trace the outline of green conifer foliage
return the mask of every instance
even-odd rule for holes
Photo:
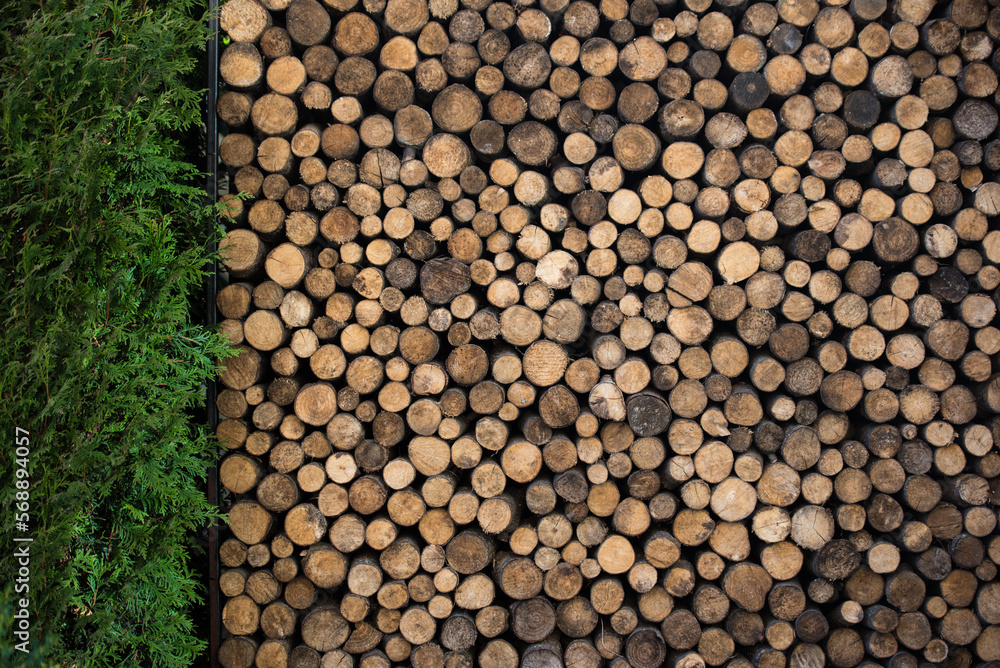
[[[140,1],[119,0],[35,1],[6,4],[0,20],[0,245],[2,343],[0,347],[0,455],[1,542],[10,547],[17,531],[14,525],[14,426],[29,430],[32,646],[37,648],[30,665],[95,666],[190,666],[203,648],[191,618],[191,607],[204,604],[204,591],[191,565],[200,558],[191,536],[217,512],[204,497],[204,477],[218,450],[213,437],[189,415],[204,399],[204,384],[228,349],[219,335],[196,323],[190,301],[204,280],[214,227],[197,168],[184,160],[184,142],[201,122],[200,59],[208,36],[202,5],[194,0]],[[11,648],[10,617],[4,608],[4,658],[25,658]],[[14,564],[4,557],[1,577],[10,583]]]

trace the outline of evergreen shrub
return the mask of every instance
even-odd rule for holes
[[[188,161],[191,140],[201,122],[203,50],[208,36],[203,5],[196,0],[82,0],[7,2],[0,21],[0,238],[2,344],[0,348],[0,472],[2,476],[0,542],[12,549],[14,536],[32,535],[30,569],[31,657],[13,647],[11,604],[26,595],[4,591],[2,656],[4,665],[109,666],[190,666],[205,648],[192,619],[192,609],[205,604],[204,588],[196,572],[194,534],[217,514],[205,497],[205,474],[218,452],[214,436],[190,416],[204,400],[204,384],[228,349],[222,337],[199,323],[192,297],[203,285],[216,228],[201,185],[203,175]],[[30,431],[30,519],[28,535],[15,528],[15,426]],[[4,585],[13,582],[15,565],[8,555],[0,560]]]

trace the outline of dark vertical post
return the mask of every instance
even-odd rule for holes
[[[218,88],[218,0],[209,0],[209,38],[207,46],[207,95],[206,128],[207,178],[206,188],[210,206],[218,199],[218,132],[216,107]],[[221,625],[219,578],[218,521],[213,521],[208,529],[209,617],[209,647],[210,667],[218,666]],[[216,325],[217,262],[213,260],[212,269],[206,280],[206,324]],[[206,389],[206,408],[209,424],[214,434],[218,422],[218,413],[216,403],[217,384],[214,379],[208,382]],[[212,465],[207,473],[207,493],[209,502],[215,506],[219,505],[218,480],[218,468]],[[212,241],[209,248],[212,253],[216,252],[216,243]]]

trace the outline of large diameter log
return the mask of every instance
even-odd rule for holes
[[[267,254],[267,247],[253,231],[237,229],[230,231],[220,243],[220,257],[226,269],[236,277],[246,277],[254,275],[263,268],[264,259]]]
[[[307,424],[315,426],[322,426],[328,423],[337,411],[337,400],[335,390],[327,383],[321,382],[307,385],[301,388],[295,398],[294,406],[296,415]]]
[[[270,512],[255,502],[251,501],[240,501],[231,508],[228,515],[229,526],[235,537],[244,543],[252,545],[261,542],[271,530],[273,522],[273,518]]]

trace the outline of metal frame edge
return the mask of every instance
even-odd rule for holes
[[[209,206],[214,205],[218,197],[218,126],[216,109],[219,75],[219,44],[218,40],[219,24],[218,16],[219,0],[208,0],[209,22],[209,38],[206,46],[207,68],[207,92],[205,124],[206,130],[207,175],[206,190]],[[209,648],[210,667],[219,666],[219,649],[221,641],[221,618],[219,580],[220,571],[219,552],[219,520],[212,520],[208,528],[208,560]],[[206,325],[213,326],[217,323],[216,300],[218,277],[218,261],[213,259],[211,269],[206,279]],[[206,409],[209,425],[214,433],[219,420],[216,402],[217,385],[215,379],[209,379],[206,389]],[[206,483],[207,500],[215,507],[219,507],[218,467],[214,465],[209,468]],[[208,251],[214,256],[218,245],[212,239]]]

